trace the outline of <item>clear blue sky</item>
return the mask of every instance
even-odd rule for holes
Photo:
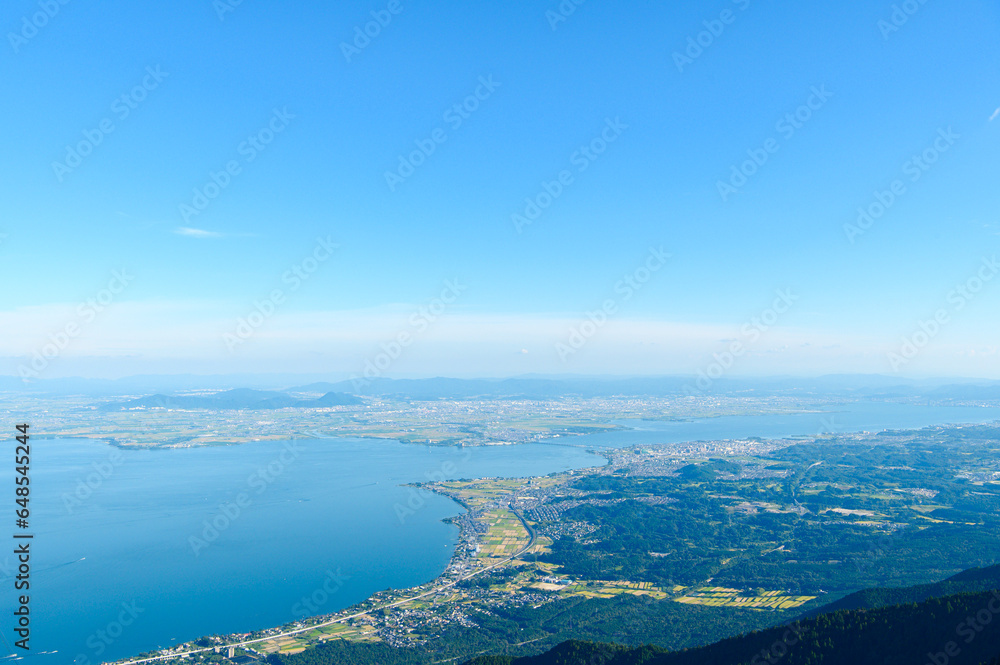
[[[407,2],[365,47],[345,58],[342,47],[389,2],[301,3],[247,0],[222,15],[213,1],[67,3],[35,33],[23,26],[40,10],[38,1],[10,0],[0,13],[4,132],[0,136],[0,260],[3,373],[11,374],[69,322],[83,329],[39,375],[117,375],[149,371],[357,371],[400,331],[414,339],[385,374],[696,373],[734,338],[754,345],[732,373],[857,371],[1000,376],[996,342],[1000,280],[988,284],[958,312],[948,299],[950,291],[973,276],[1000,241],[1000,67],[1000,6],[983,0],[929,1],[891,33],[893,1],[778,4],[752,0],[681,3],[613,3],[589,0],[552,28],[558,0],[505,3]],[[287,298],[251,337],[230,351],[222,340],[275,287]],[[898,178],[907,190],[872,227],[849,243],[844,227]],[[891,368],[887,356],[941,308],[950,319],[911,362]],[[564,169],[574,178],[542,216],[518,232],[511,218]],[[770,139],[778,148],[737,193],[724,201],[717,184]],[[180,207],[233,159],[241,170],[203,212],[184,219]],[[448,138],[392,192],[384,175],[438,129]],[[557,346],[608,298],[618,309],[578,350],[562,359]],[[135,278],[93,322],[80,319],[76,305],[96,296],[122,267]],[[739,332],[787,287],[800,299],[756,341]],[[341,247],[298,289],[281,279],[328,236]],[[627,300],[614,286],[662,245],[672,258]],[[409,317],[442,293],[448,278],[468,287],[426,330],[416,330]],[[106,119],[115,127],[80,165],[59,175],[53,165]],[[603,133],[607,118],[628,126],[583,173],[571,156]],[[275,108],[295,116],[251,163],[240,145],[270,123]],[[950,128],[957,137],[915,183],[903,166]],[[725,11],[731,22],[680,72],[674,57]],[[832,93],[790,137],[776,125],[823,87]],[[485,99],[458,127],[443,114],[478,89]],[[145,81],[148,88],[126,118],[117,99]],[[500,84],[486,95],[480,77]],[[146,68],[167,74],[158,83]]]

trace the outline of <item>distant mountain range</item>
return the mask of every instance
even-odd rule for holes
[[[431,378],[425,379],[375,379],[368,381],[319,382],[290,388],[290,392],[319,392],[334,391],[365,395],[400,397],[419,400],[447,398],[516,397],[531,399],[545,399],[564,396],[603,397],[616,395],[674,397],[697,393],[696,377],[676,377],[605,378],[599,377],[480,379]],[[714,382],[704,394],[753,396],[780,395],[803,397],[831,397],[897,399],[925,398],[931,400],[1000,400],[1000,382],[981,381],[971,382],[960,380],[916,381],[880,375],[831,375],[817,378],[778,377],[755,379],[720,379]]]
[[[593,662],[602,665],[762,665],[767,662],[794,665],[996,665],[1000,660],[1000,566],[965,571],[941,583],[901,589],[874,589],[858,592],[820,610],[818,616],[809,616],[791,624],[727,639],[704,647],[672,652],[654,646],[634,647],[569,640],[542,654],[530,657],[482,656],[471,660],[466,665],[576,665]]]
[[[219,410],[269,410],[285,408],[315,408],[361,404],[363,400],[351,395],[334,392],[329,392],[317,399],[300,399],[283,392],[252,390],[254,389],[235,389],[214,394],[201,396],[173,396],[158,394],[122,402],[104,404],[98,408],[104,411],[116,411],[140,408],[194,409]]]
[[[584,397],[635,396],[676,397],[694,394],[749,396],[758,397],[776,395],[805,398],[925,399],[929,401],[1000,401],[1000,382],[962,378],[914,380],[894,376],[845,374],[810,377],[721,378],[713,381],[701,393],[695,376],[626,377],[572,376],[547,377],[534,375],[503,379],[463,379],[449,378],[345,380],[305,382],[295,375],[249,375],[211,376],[177,375],[129,377],[115,380],[70,378],[41,380],[28,384],[15,377],[0,376],[0,391],[50,394],[104,396],[151,393],[162,394],[194,390],[223,390],[244,388],[283,393],[340,393],[421,400],[507,397],[529,399],[545,399],[568,396]]]

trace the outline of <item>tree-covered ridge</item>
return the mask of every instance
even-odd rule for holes
[[[973,568],[938,583],[900,588],[873,588],[857,592],[810,613],[816,615],[840,610],[867,609],[912,603],[918,603],[930,598],[938,598],[961,593],[970,593],[1000,589],[1000,565],[983,568]]]
[[[496,657],[473,659],[468,665],[578,665],[596,663],[603,665],[755,665],[766,662],[787,665],[975,665],[997,658],[1000,653],[1000,591],[964,594],[927,600],[919,604],[908,604],[868,610],[847,610],[830,613],[791,625],[769,629],[725,640],[706,647],[671,653],[657,647],[628,648],[619,646],[584,642],[567,642],[542,655],[522,658]]]

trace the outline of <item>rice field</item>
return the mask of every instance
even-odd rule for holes
[[[675,602],[692,605],[761,609],[789,609],[799,607],[815,599],[815,596],[791,596],[782,591],[769,591],[753,592],[746,590],[718,587],[703,587],[674,599]]]
[[[502,559],[510,557],[528,544],[529,536],[520,521],[509,509],[497,509],[486,514],[486,520],[489,524],[488,531],[480,540],[479,558]]]

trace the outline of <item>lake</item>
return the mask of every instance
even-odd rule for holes
[[[916,428],[941,423],[979,423],[1000,420],[1000,409],[860,403],[831,408],[829,413],[724,417],[687,421],[623,421],[631,430],[550,439],[540,444],[454,449],[355,439],[313,439],[223,447],[162,450],[121,450],[93,440],[32,440],[32,650],[23,665],[96,664],[212,634],[247,631],[281,625],[306,614],[304,601],[332,578],[338,590],[307,614],[331,613],[361,601],[378,590],[416,586],[436,578],[449,563],[458,529],[441,521],[462,511],[450,499],[402,486],[410,482],[485,476],[524,477],[602,465],[604,460],[586,449],[745,437],[775,438],[890,428]],[[15,557],[1,554],[3,636],[12,644]],[[13,464],[0,465],[0,487],[12,487]],[[7,515],[13,525],[12,496]]]
[[[604,460],[579,449],[541,445],[455,449],[408,445],[376,440],[335,439],[206,448],[123,451],[92,440],[32,440],[32,653],[19,663],[99,663],[213,634],[273,627],[310,614],[329,613],[356,603],[381,590],[416,586],[435,578],[448,566],[458,529],[441,521],[462,511],[452,500],[400,484],[446,478],[538,475],[604,464]],[[15,557],[7,553],[0,558],[5,639],[12,644]],[[330,577],[339,588],[323,605],[307,613],[304,602]],[[11,463],[0,474],[2,487],[13,487]]]
[[[660,443],[677,443],[700,440],[743,439],[753,437],[776,439],[834,433],[843,433],[892,429],[916,429],[939,424],[985,423],[1000,421],[1000,407],[956,407],[877,402],[857,402],[825,407],[822,412],[744,416],[727,416],[681,421],[621,420],[614,423],[630,429],[568,437],[556,437],[545,440],[597,448],[613,448]]]

